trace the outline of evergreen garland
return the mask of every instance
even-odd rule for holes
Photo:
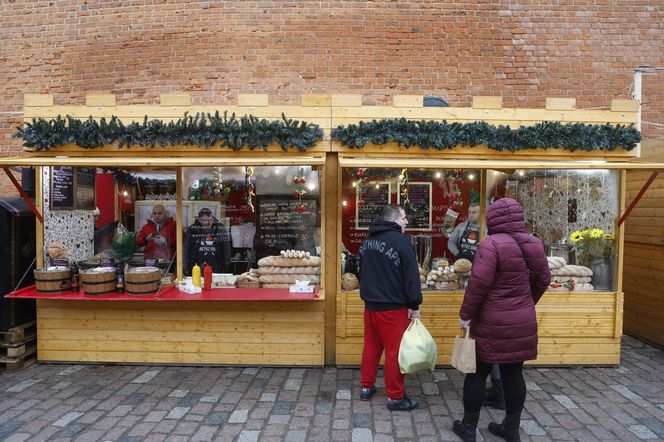
[[[632,150],[641,139],[639,131],[634,126],[604,124],[598,125],[579,123],[562,124],[558,122],[542,122],[532,126],[524,126],[514,129],[504,125],[494,126],[483,121],[467,123],[452,123],[427,120],[413,121],[401,118],[376,120],[340,126],[332,130],[332,139],[352,148],[362,148],[368,143],[379,145],[395,142],[400,146],[408,148],[416,146],[423,150],[448,150],[460,145],[473,147],[484,145],[493,150],[514,152],[526,149],[539,149],[554,148],[572,151],[589,151],[602,150],[613,151],[621,147],[628,151]]]
[[[276,143],[285,151],[292,147],[301,152],[312,147],[323,138],[323,130],[315,124],[288,119],[282,113],[282,120],[272,121],[248,115],[237,118],[234,113],[229,118],[225,111],[222,117],[217,111],[214,115],[198,113],[194,116],[186,115],[174,122],[165,123],[160,120],[149,120],[146,115],[142,124],[135,122],[125,125],[114,115],[109,121],[102,117],[98,123],[91,116],[86,120],[81,120],[68,116],[47,120],[40,118],[34,119],[23,127],[18,127],[15,136],[24,139],[23,146],[42,151],[58,146],[74,144],[84,148],[97,148],[118,142],[119,147],[140,146],[169,146],[192,145],[209,148],[216,144],[239,152],[246,145],[250,150],[261,149],[266,150],[269,145]]]

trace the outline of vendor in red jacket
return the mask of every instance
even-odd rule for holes
[[[465,375],[463,392],[464,416],[462,421],[454,421],[453,430],[463,441],[475,441],[477,424],[484,395],[486,378],[493,364],[499,364],[503,381],[506,410],[506,416],[502,423],[489,423],[490,432],[509,441],[520,441],[519,431],[520,419],[526,395],[526,388],[522,371],[524,361],[537,358],[538,330],[535,306],[549,285],[551,278],[546,255],[541,240],[528,234],[525,230],[523,207],[512,198],[502,198],[489,205],[486,214],[486,222],[489,236],[481,243],[474,259],[468,284],[460,311],[460,326],[470,328],[470,336],[475,339],[477,368],[475,373]]]
[[[144,257],[150,259],[170,259],[175,254],[176,246],[176,222],[168,214],[164,206],[160,204],[154,206],[150,217],[139,233],[136,239],[136,245],[139,247],[145,247]]]

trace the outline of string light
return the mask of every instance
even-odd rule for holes
[[[342,206],[346,207],[348,203],[346,202],[348,201],[344,200],[342,202]]]
[[[434,176],[435,176],[436,180],[437,179],[441,178],[442,174],[442,173],[438,171],[439,172],[436,172]]]

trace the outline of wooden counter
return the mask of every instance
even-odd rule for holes
[[[620,343],[622,332],[623,294],[614,292],[546,292],[537,306],[537,313],[539,325],[539,358],[528,363],[538,365],[616,365],[620,363]],[[423,323],[435,338],[438,345],[438,364],[449,365],[454,337],[458,332],[459,310],[463,297],[463,292],[425,291],[421,312]],[[363,304],[357,291],[339,291],[337,295],[337,313],[336,364],[341,365],[360,365],[363,335]]]
[[[38,360],[42,361],[97,362],[187,364],[320,366],[324,364],[324,302],[300,301],[208,301],[202,302],[180,301],[162,302],[140,301],[78,301],[37,299]]]

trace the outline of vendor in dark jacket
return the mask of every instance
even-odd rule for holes
[[[221,273],[228,272],[230,267],[230,257],[231,251],[230,240],[230,236],[227,229],[213,217],[209,208],[202,208],[196,220],[188,229],[184,245],[184,252],[185,274],[190,275],[194,264],[198,264],[202,268],[206,263],[212,267],[214,273]]]
[[[361,367],[361,400],[369,400],[376,392],[375,384],[378,366],[384,349],[385,353],[384,380],[388,400],[387,409],[392,410],[412,410],[418,406],[418,402],[410,399],[404,395],[404,376],[399,370],[398,355],[401,339],[411,320],[419,318],[419,305],[422,301],[422,297],[417,260],[414,248],[406,235],[403,233],[408,222],[403,207],[396,205],[387,205],[382,211],[381,216],[370,225],[368,235],[360,249],[360,295],[365,304],[364,317],[364,343]]]

